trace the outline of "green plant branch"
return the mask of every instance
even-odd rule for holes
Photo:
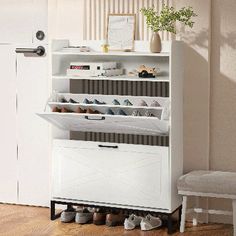
[[[176,28],[175,23],[178,21],[191,28],[193,27],[194,23],[192,20],[192,17],[196,17],[197,16],[194,12],[192,7],[184,7],[177,11],[173,7],[169,7],[165,5],[164,5],[160,13],[160,14],[154,10],[154,7],[147,8],[143,8],[140,10],[146,18],[146,22],[149,29],[150,28],[153,32],[164,31],[170,32],[176,34]]]

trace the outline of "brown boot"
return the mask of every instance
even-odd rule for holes
[[[93,215],[93,224],[98,225],[104,225],[106,221],[106,213],[102,212],[95,212]]]
[[[78,113],[86,113],[86,110],[84,110],[79,107],[78,107],[75,112]]]
[[[113,226],[123,225],[124,224],[125,216],[121,211],[119,214],[110,213],[106,215],[106,225],[110,227]]]

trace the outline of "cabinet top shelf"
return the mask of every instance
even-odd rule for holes
[[[140,52],[129,52],[115,51],[111,51],[107,53],[100,52],[96,51],[87,52],[71,51],[65,51],[62,50],[58,51],[53,51],[52,54],[55,55],[71,55],[88,56],[124,56],[129,57],[139,56],[156,57],[169,57],[170,54],[167,52],[158,53]]]

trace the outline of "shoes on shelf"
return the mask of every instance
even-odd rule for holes
[[[76,214],[75,218],[75,222],[80,224],[84,224],[92,222],[93,217],[93,213],[88,210],[89,209],[84,208],[84,209],[81,210],[83,211],[78,211]]]
[[[74,100],[70,98],[69,101],[69,103],[80,103],[78,102],[77,102]]]
[[[109,108],[107,108],[105,114],[110,115],[114,115],[114,112]]]
[[[160,104],[155,100],[154,99],[150,105],[150,107],[160,107]]]
[[[60,100],[61,103],[68,103],[68,102],[63,96]]]
[[[146,102],[143,100],[141,100],[138,105],[139,106],[148,106]]]
[[[120,102],[116,99],[115,98],[112,102],[113,105],[120,105]]]
[[[99,111],[90,109],[89,107],[86,112],[86,113],[91,114],[101,114]]]
[[[54,107],[52,110],[52,112],[61,112],[61,109],[57,107]]]
[[[134,110],[131,115],[134,116],[142,116],[140,112],[138,110]]]
[[[141,230],[145,231],[154,229],[160,227],[162,224],[162,222],[160,218],[159,217],[155,217],[149,214],[144,218],[143,218],[140,224],[141,228]]]
[[[134,215],[136,214],[131,214],[127,219],[126,217],[124,224],[124,228],[127,230],[132,230],[136,228],[138,226],[139,226],[142,220],[142,217],[138,216]]]
[[[150,111],[146,111],[145,114],[145,116],[150,117],[155,117]]]
[[[120,115],[127,116],[127,114],[121,109],[119,109],[116,113],[116,115]]]
[[[98,225],[104,225],[106,222],[106,212],[102,209],[98,209],[100,208],[96,209],[93,215],[93,224]]]
[[[81,109],[83,108],[78,107],[75,112],[78,113],[86,113],[86,110]]]
[[[127,98],[125,101],[124,99],[123,105],[126,106],[132,106],[133,105]]]
[[[94,99],[93,102],[93,104],[99,105],[103,105],[107,103],[104,102],[101,102],[96,99]]]
[[[86,97],[83,101],[84,104],[93,104],[93,102],[88,100]]]
[[[106,215],[106,226],[110,227],[114,226],[123,225],[125,219],[125,215],[121,212],[117,213],[119,214],[110,213]]]
[[[61,108],[61,113],[70,113],[73,112],[64,107]]]
[[[61,219],[61,222],[68,223],[73,222],[75,218],[76,214],[76,212],[74,208],[70,208],[65,210],[61,213],[60,221]]]

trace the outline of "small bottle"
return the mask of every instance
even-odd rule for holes
[[[109,51],[109,46],[106,40],[105,40],[103,44],[101,45],[102,49],[103,54],[104,53],[108,53]]]

